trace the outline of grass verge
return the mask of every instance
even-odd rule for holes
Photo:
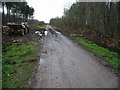
[[[24,43],[14,43],[10,46],[6,46],[6,47],[4,46],[2,50],[3,51],[3,55],[2,58],[3,56],[2,65],[3,63],[2,72],[3,72],[2,75],[3,76],[2,79],[2,84],[3,88],[24,88],[28,87],[28,81],[31,75],[32,75],[32,71],[34,71],[34,68],[36,64],[35,59],[36,61],[35,57],[36,58],[35,54],[37,49],[37,46],[32,43],[28,42]]]
[[[44,28],[47,26],[43,25],[40,25],[36,27],[39,29]]]
[[[0,89],[2,89],[2,65],[0,65]],[[1,61],[2,61],[2,60],[1,59]]]
[[[113,68],[119,72],[120,72],[120,58],[119,54],[108,50],[107,48],[102,48],[104,47],[99,46],[96,44],[90,41],[88,41],[84,39],[77,37],[74,38],[75,40],[76,41],[82,45],[86,47],[96,55],[101,58],[113,67]]]

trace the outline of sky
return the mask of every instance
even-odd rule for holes
[[[49,20],[52,18],[54,18],[58,16],[59,17],[61,17],[63,15],[64,9],[64,8],[68,8],[77,0],[25,0],[29,3],[27,4],[34,8],[35,12],[34,15],[34,19],[38,19],[40,21],[44,21],[45,23],[49,23]]]

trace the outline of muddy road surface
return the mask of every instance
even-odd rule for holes
[[[109,69],[103,65],[99,63],[96,59],[97,59],[94,55],[87,51],[82,48],[82,46],[79,46],[75,44],[69,39],[67,37],[56,31],[55,30],[56,34],[53,34],[49,32],[47,36],[43,38],[43,47],[39,64],[35,78],[32,82],[32,83],[31,87],[36,88],[117,88],[118,86],[118,77]],[[49,27],[51,26],[46,26]]]

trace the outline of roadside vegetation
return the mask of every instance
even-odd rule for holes
[[[2,73],[3,71],[2,76],[3,76],[2,79],[2,84],[3,88],[24,88],[28,87],[28,83],[30,76],[31,78],[32,73],[35,69],[36,63],[36,56],[37,46],[32,43],[28,42],[24,43],[18,42],[16,43],[11,44],[13,45],[7,46],[3,46],[3,50],[2,48],[3,53],[2,68]]]
[[[66,35],[74,38],[74,40],[78,42],[84,46],[88,48],[95,54],[111,65],[112,67],[118,71],[120,71],[120,56],[119,58],[120,52],[120,20],[117,18],[120,18],[120,12],[119,14],[120,6],[120,2],[114,2],[108,1],[110,2],[77,2],[73,3],[69,9],[67,8],[64,9],[64,14],[60,19],[59,17],[53,18],[50,20],[50,24],[55,27],[55,29],[61,32]]]
[[[61,32],[70,38],[77,42],[81,45],[85,47],[95,55],[101,59],[99,60],[101,60],[105,61],[107,66],[111,66],[115,71],[120,72],[120,56],[118,52],[111,51],[109,48],[104,47],[100,45],[98,44],[100,43],[96,44],[93,40],[92,42],[91,38],[93,35],[91,34],[92,35],[90,38],[90,35],[86,36],[83,35],[86,35],[82,33],[80,34],[75,34],[73,33],[68,35],[68,32],[67,35],[65,31],[61,31],[63,30],[59,27],[55,27],[54,25],[54,29],[60,31]],[[95,40],[96,40],[97,37],[92,38]],[[87,31],[83,32],[86,33],[86,32]],[[89,36],[89,40],[88,38]],[[100,40],[99,38],[98,40]],[[95,36],[95,33],[94,35]]]
[[[45,28],[45,25],[38,25],[37,27],[38,29]]]
[[[37,25],[37,29],[43,29],[44,28],[45,30],[46,24],[44,21],[39,21],[39,24]]]
[[[37,39],[36,39],[37,37],[32,37],[30,35],[27,37],[27,35],[25,37],[23,36],[24,38],[20,37],[19,36],[17,37],[17,34],[15,36],[8,36],[8,30],[4,29],[2,29],[3,36],[2,36],[2,59],[0,63],[2,63],[2,74],[0,74],[0,75],[2,75],[2,86],[3,88],[26,88],[26,87],[29,87],[29,78],[31,77],[33,71],[34,72],[35,71],[35,68],[37,66],[38,55],[37,55],[37,52],[39,47],[36,42],[37,42]],[[23,1],[23,0],[20,0],[20,2],[3,2],[1,3],[1,9],[2,9],[2,28],[7,26],[7,23],[9,23],[9,22],[17,23],[27,22],[29,24],[30,33],[35,32],[33,30],[35,30],[41,26],[37,27],[40,24],[40,21],[37,20],[32,18],[35,18],[33,16],[34,15],[34,8],[28,5],[28,3]],[[18,37],[20,39],[20,41],[18,40],[18,41],[14,42],[14,40],[17,40]],[[6,13],[5,13],[5,9],[6,9]],[[26,42],[26,41],[29,41],[29,42]],[[30,42],[33,42],[33,43],[30,43]],[[43,24],[43,22],[41,22]]]
[[[97,56],[101,58],[101,59],[105,61],[115,69],[115,70],[120,71],[120,65],[119,67],[120,63],[120,58],[118,54],[118,53],[113,52],[108,50],[107,48],[102,48],[104,47],[99,46],[96,44],[92,42],[78,37],[74,37],[74,40],[81,44],[82,45],[86,47]]]
[[[0,46],[0,51],[1,49],[0,56],[0,90],[2,87],[2,53],[1,44]]]
[[[74,2],[71,7],[68,9],[65,8],[64,10],[64,14],[60,19],[59,17],[53,18],[50,20],[50,24],[56,27],[59,27],[61,31],[68,35],[71,34],[76,34],[80,36],[80,37],[84,37],[88,40],[92,41],[100,45],[108,48],[113,51],[120,52],[120,19],[119,21],[120,15],[119,11],[120,9],[120,2]]]

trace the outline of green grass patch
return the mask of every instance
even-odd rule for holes
[[[112,65],[113,68],[119,72],[120,70],[120,58],[119,54],[108,50],[107,48],[102,48],[104,47],[99,46],[96,44],[90,41],[88,41],[84,39],[77,37],[78,38],[73,38],[82,45],[86,47],[91,51],[97,55],[97,56],[101,58],[105,61],[111,65]]]
[[[40,25],[36,27],[39,29],[44,28],[47,26],[43,25],[42,26]]]
[[[2,54],[0,54],[0,90],[2,88]],[[1,49],[1,48],[0,48]],[[1,50],[2,51],[2,50]]]
[[[3,56],[2,63],[3,65],[2,69],[3,75],[2,73],[3,78],[2,76],[2,82],[3,88],[24,88],[28,87],[28,80],[30,76],[31,75],[33,70],[34,70],[34,66],[36,65],[36,62],[31,62],[31,60],[35,59],[35,55],[37,48],[37,46],[32,43],[28,42],[26,43],[13,43],[11,46],[3,47],[3,54],[2,58]]]

